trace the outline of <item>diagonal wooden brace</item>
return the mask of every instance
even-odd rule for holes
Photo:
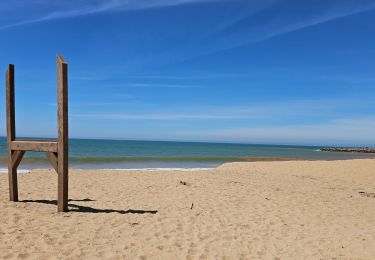
[[[45,153],[48,160],[49,160],[56,172],[57,174],[58,172],[58,154],[54,152],[47,152]]]
[[[13,151],[11,156],[12,168],[13,169],[17,169],[17,168],[21,161],[25,153],[25,151]]]

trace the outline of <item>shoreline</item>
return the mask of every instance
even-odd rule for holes
[[[175,168],[164,167],[158,168],[69,168],[69,171],[98,172],[96,171],[111,172],[109,171],[118,172],[172,172],[174,171],[181,172],[210,171],[214,171],[227,166],[236,166],[247,165],[250,163],[271,163],[294,162],[333,162],[356,161],[360,161],[375,160],[375,158],[370,158],[348,159],[328,159],[324,160],[318,159],[303,159],[289,158],[291,159],[275,160],[265,160],[253,161],[231,162],[227,162],[220,164],[216,167],[200,168],[183,168],[185,167]],[[22,169],[18,169],[19,174],[29,173],[41,171],[51,171],[54,169],[51,167],[47,167],[45,168]],[[0,167],[0,174],[4,173],[8,173],[8,169]]]
[[[335,158],[319,159],[293,158],[271,157],[247,157],[240,161],[226,162],[218,163],[212,167],[155,167],[133,168],[110,168],[106,167],[102,168],[86,167],[69,167],[69,170],[88,171],[189,171],[210,170],[214,170],[219,168],[227,164],[239,163],[237,164],[246,163],[269,162],[326,162],[344,161],[367,160],[371,160],[375,159],[366,157],[364,158],[345,158],[339,159]],[[39,167],[35,168],[29,167],[22,167],[17,170],[19,174],[26,173],[35,171],[52,170],[53,168],[46,164],[46,167]],[[7,165],[0,165],[0,173],[7,173],[8,171]]]

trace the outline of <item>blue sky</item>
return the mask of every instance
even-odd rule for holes
[[[375,145],[375,0],[361,0],[119,0],[15,0],[0,2],[0,67],[4,74],[9,63],[16,64],[16,90],[17,136],[45,136],[52,137],[56,135],[56,78],[55,55],[60,52],[69,63],[70,136],[80,138],[97,138],[237,142],[249,143],[339,145]],[[6,135],[5,112],[3,108],[0,112],[0,135]],[[0,99],[5,101],[5,90],[0,92]]]

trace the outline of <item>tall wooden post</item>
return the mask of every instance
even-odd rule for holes
[[[6,73],[6,107],[7,129],[7,135],[8,157],[8,165],[9,191],[10,201],[18,201],[18,195],[17,172],[17,165],[13,163],[12,158],[13,152],[11,148],[11,142],[15,140],[16,133],[15,124],[15,97],[14,84],[15,86],[14,77],[14,65],[10,64],[8,69]]]
[[[64,212],[68,211],[68,66],[65,60],[59,54],[57,57],[57,84],[58,94],[57,92],[58,100],[58,154],[57,158],[58,178],[58,212]]]

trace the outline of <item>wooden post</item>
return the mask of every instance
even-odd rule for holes
[[[7,129],[7,135],[8,157],[8,165],[9,191],[10,201],[18,201],[18,195],[17,172],[17,165],[13,163],[12,158],[13,152],[11,148],[11,142],[15,140],[16,133],[15,124],[15,97],[14,84],[15,86],[14,77],[14,65],[10,64],[8,69],[6,73],[6,107]]]
[[[57,92],[58,100],[58,154],[57,158],[58,178],[58,212],[68,212],[68,66],[65,60],[59,54],[57,57],[57,84],[58,94]]]

